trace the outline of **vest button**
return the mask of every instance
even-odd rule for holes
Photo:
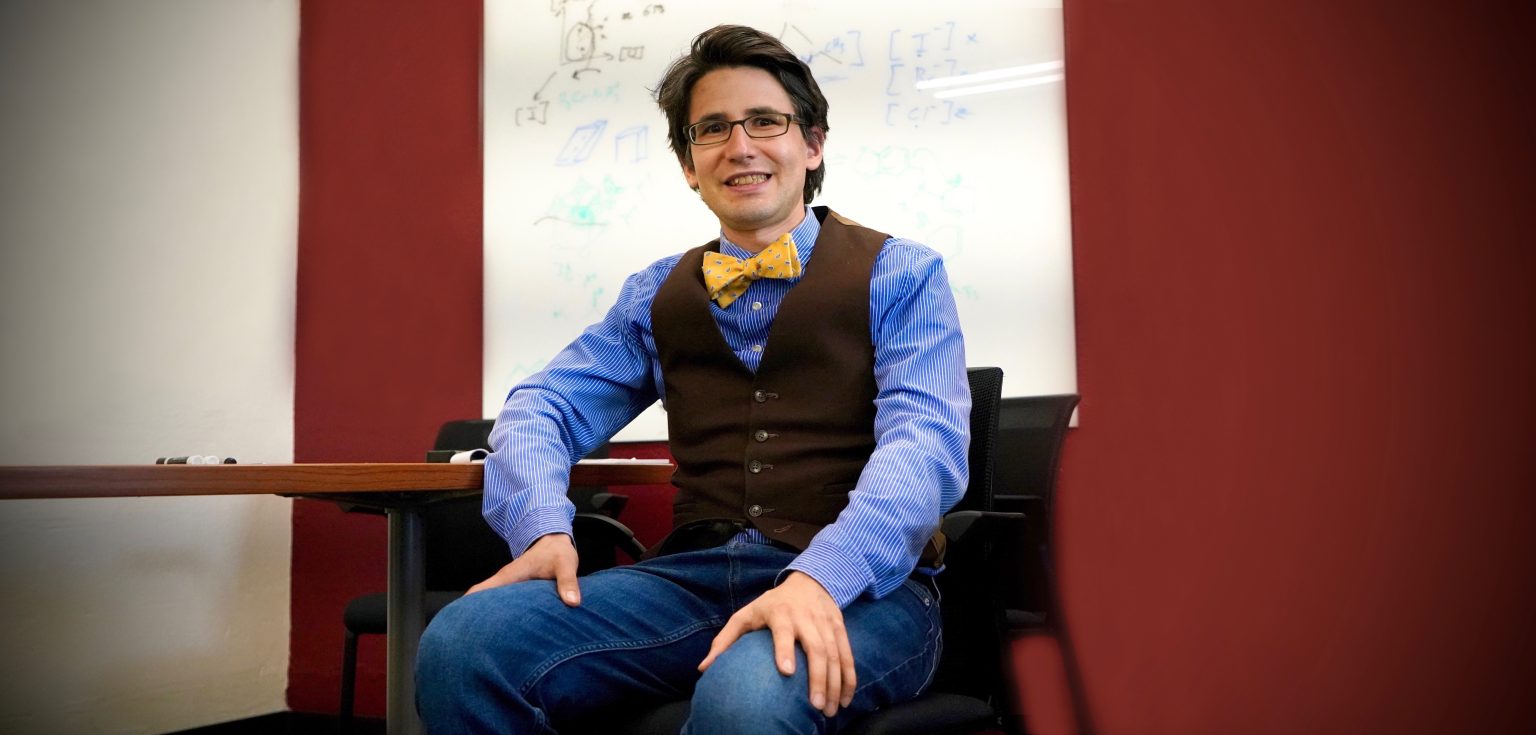
[[[753,517],[760,517],[763,513],[763,508],[759,505],[754,504],[748,508],[748,514]]]
[[[762,471],[763,466],[761,462],[753,459],[749,464],[748,468],[750,473],[757,474]]]
[[[764,403],[767,399],[766,392],[762,390],[756,390],[753,394],[753,400],[759,403]]]
[[[753,436],[756,441],[760,442],[764,442],[768,439],[769,435],[767,431],[759,429],[755,432]]]

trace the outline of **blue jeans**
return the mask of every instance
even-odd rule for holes
[[[429,733],[552,733],[563,724],[607,711],[634,712],[668,701],[692,698],[692,712],[684,733],[832,733],[866,712],[917,696],[931,680],[942,645],[938,602],[930,582],[913,579],[879,601],[862,596],[842,611],[856,665],[857,686],[852,703],[830,719],[811,706],[803,651],[793,676],[781,676],[774,663],[771,633],[762,629],[742,637],[701,675],[696,669],[729,616],[768,590],[796,553],[778,546],[745,542],[738,537],[719,547],[670,555],[581,577],[582,605],[569,609],[558,599],[551,581],[535,580],[467,595],[439,612],[421,638],[417,674],[417,705]]]

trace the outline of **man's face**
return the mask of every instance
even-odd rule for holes
[[[791,124],[787,134],[770,138],[751,138],[740,125],[732,127],[728,141],[710,145],[691,145],[692,165],[683,164],[685,177],[720,221],[723,231],[731,241],[755,252],[798,224],[803,216],[803,189],[806,172],[822,165],[822,145],[816,137],[807,138],[799,124]],[[701,77],[692,88],[689,124],[707,120],[739,120],[757,114],[773,112],[793,114],[795,110],[789,95],[772,74],[754,67],[732,67],[714,70]]]

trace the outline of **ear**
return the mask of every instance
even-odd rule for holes
[[[807,158],[806,167],[808,171],[813,171],[821,167],[825,132],[818,127],[811,127],[806,130],[805,141],[807,149]]]
[[[684,157],[680,159],[681,167],[687,183],[692,190],[697,191],[700,189],[696,171],[691,161],[691,157]]]

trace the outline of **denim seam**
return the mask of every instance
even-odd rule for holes
[[[723,626],[725,621],[717,617],[698,621],[669,635],[650,639],[594,643],[564,651],[552,657],[543,665],[533,670],[519,688],[519,693],[526,699],[529,693],[538,683],[540,679],[555,667],[583,655],[603,651],[632,650],[654,647],[671,643],[712,627]]]
[[[735,552],[735,548],[731,546],[734,541],[727,543],[728,578],[727,583],[727,609],[733,613],[739,609],[737,605],[737,593],[741,579],[741,568],[738,556]]]
[[[868,687],[878,684],[915,660],[921,658],[937,647],[941,647],[943,634],[942,625],[937,626],[937,634],[935,635],[934,617],[938,614],[936,603],[930,609],[928,616],[929,627],[925,639],[932,640],[931,644],[926,645],[918,652],[889,669],[878,678],[872,681],[862,682],[855,690],[855,696]],[[924,681],[912,695],[913,696],[927,689],[936,674],[939,656],[935,654],[933,663]]]
[[[855,690],[855,696],[867,688],[878,684],[897,672],[913,661],[922,658],[934,649],[935,645],[925,645],[921,650],[888,670],[880,677],[872,681],[862,682]],[[931,666],[927,676],[916,692],[921,692],[928,687],[936,671],[936,666]],[[935,657],[935,665],[937,662],[937,657]],[[939,639],[935,639],[936,644]]]

